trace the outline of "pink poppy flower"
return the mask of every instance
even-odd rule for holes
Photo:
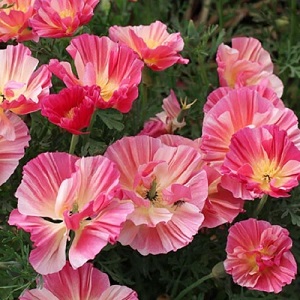
[[[93,15],[93,11],[96,6],[99,2],[99,0],[36,0],[35,4],[35,8],[37,12],[33,17],[30,22],[32,27],[37,33],[40,37],[55,38],[59,38],[73,35],[78,28],[83,25],[89,22]]]
[[[223,44],[220,45],[217,52],[217,60],[220,85],[235,88],[252,85],[260,85],[267,86],[275,91],[278,97],[281,97],[283,92],[283,85],[280,79],[273,74],[273,64],[269,53],[264,49],[262,47],[261,43],[255,38],[240,37],[232,39],[232,48]]]
[[[5,42],[12,39],[16,40],[17,42],[21,42],[29,40],[32,40],[37,42],[39,38],[35,31],[31,29],[29,24],[29,20],[35,13],[34,4],[35,0],[2,0],[0,3],[0,7],[7,5],[8,7],[4,9],[0,9],[0,41]]]
[[[57,94],[52,94],[44,98],[41,104],[41,114],[49,119],[49,121],[65,129],[74,134],[82,134],[81,129],[88,127],[96,106],[96,101],[98,100],[100,93],[99,87],[94,86],[90,87],[72,86],[72,87],[63,89]]]
[[[49,65],[50,70],[65,83],[68,88],[74,85],[89,86],[95,85],[100,87],[101,91],[101,96],[97,103],[97,107],[103,109],[112,107],[124,113],[130,110],[133,102],[138,96],[138,85],[141,80],[141,72],[143,67],[143,63],[131,49],[125,46],[119,45],[106,37],[100,37],[93,35],[84,34],[72,39],[71,44],[67,48],[67,50],[73,58],[79,79],[73,74],[71,66],[68,62],[60,62],[55,59],[51,59]]]
[[[288,137],[286,130],[279,130],[279,127],[275,125],[265,125],[265,126],[254,128],[247,127],[240,130],[232,137],[230,146],[221,169],[222,174],[227,175],[226,181],[222,177],[222,186],[231,191],[236,197],[240,197],[244,199],[250,199],[259,198],[266,194],[276,198],[283,197],[289,197],[288,192],[294,187],[299,185],[298,181],[300,174],[300,151]]]
[[[40,102],[42,98],[49,94],[49,90],[51,86],[51,74],[46,65],[41,66],[35,71],[39,61],[35,58],[31,56],[31,52],[28,48],[21,44],[16,45],[18,46],[9,46],[5,49],[0,51],[0,71],[1,75],[0,80],[0,109],[7,109],[19,114],[26,114],[40,109]]]
[[[68,262],[63,269],[57,273],[42,276],[42,288],[38,288],[30,290],[26,290],[23,295],[20,296],[19,300],[73,300],[77,299],[94,300],[138,300],[136,292],[126,286],[114,285],[111,286],[107,275],[94,267],[90,262],[75,270],[71,266]]]
[[[255,90],[264,98],[267,99],[277,108],[285,108],[285,106],[283,102],[277,95],[273,90],[265,86],[259,85],[255,85],[257,86],[250,86],[247,88]],[[219,87],[212,92],[208,95],[207,100],[203,108],[204,113],[208,113],[209,110],[220,100],[225,96],[229,94],[232,90],[232,88],[228,87]]]
[[[276,225],[272,225],[268,222],[262,220],[248,219],[234,224],[229,230],[226,249],[227,257],[224,263],[226,272],[232,275],[233,281],[239,285],[255,290],[278,293],[282,291],[282,287],[291,283],[297,273],[297,264],[290,250],[292,246],[292,242],[288,230]]]
[[[285,108],[278,108],[273,106],[272,102],[265,98],[258,92],[254,89],[247,87],[236,89],[231,91],[215,104],[204,116],[202,131],[202,140],[201,149],[204,156],[203,159],[208,163],[214,166],[220,166],[224,160],[225,156],[228,151],[232,135],[239,130],[247,126],[257,127],[267,124],[277,124],[281,129],[286,130],[289,137],[296,145],[300,150],[300,131],[298,127],[298,119],[292,110]]]
[[[132,212],[132,203],[118,200],[114,198],[119,186],[119,173],[113,163],[101,156],[78,158],[69,154],[56,152],[57,153],[44,153],[29,162],[24,168],[22,181],[15,194],[18,199],[18,209],[13,210],[9,219],[9,224],[17,226],[30,233],[34,248],[31,252],[29,260],[36,271],[41,274],[47,274],[60,271],[66,263],[66,247],[68,241],[70,245],[68,256],[73,268],[78,268],[91,259],[108,243],[115,243],[119,235],[122,225],[128,214]]]
[[[28,143],[30,139],[29,133],[28,129],[26,125],[19,117],[9,111],[0,113],[0,185],[6,182],[12,174],[18,165],[20,160],[24,155],[24,148],[28,147]]]
[[[186,146],[171,147],[164,144],[159,140],[146,136],[138,136],[134,137],[126,137],[109,146],[105,155],[116,164],[121,173],[120,182],[124,199],[132,199],[136,209],[128,216],[120,235],[119,240],[123,245],[128,245],[137,250],[143,255],[165,253],[179,249],[191,242],[203,221],[202,209],[207,195],[207,181],[206,172],[198,168],[202,157],[194,148]]]
[[[159,21],[157,21],[147,26],[129,26],[125,27],[117,26],[113,26],[109,28],[109,36],[113,41],[122,43],[130,47],[136,52],[149,68],[156,71],[161,71],[177,63],[180,64],[186,64],[190,61],[177,53],[183,50],[184,44],[183,40],[179,33],[175,33],[169,34],[167,31],[167,26]]]
[[[163,134],[173,133],[177,130],[187,125],[183,119],[180,123],[177,119],[181,111],[181,107],[173,90],[171,90],[170,94],[167,98],[163,99],[163,106],[162,104],[163,111],[157,114],[156,113],[156,117],[150,119],[149,121],[145,122],[144,127],[138,135],[146,135],[154,137],[158,137]]]

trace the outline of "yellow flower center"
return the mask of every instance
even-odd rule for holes
[[[275,176],[278,180],[279,174],[279,168],[277,162],[273,161],[268,160],[270,159],[266,159],[257,163],[255,168],[253,168],[253,179],[260,184],[260,188],[264,191],[269,191],[270,189],[270,183],[271,181]]]

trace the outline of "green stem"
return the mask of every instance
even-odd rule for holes
[[[268,195],[267,194],[263,194],[265,195],[261,198],[259,203],[253,215],[255,219],[256,218],[257,218],[259,214],[263,208],[268,198]]]
[[[223,0],[217,0],[216,6],[217,4],[217,9],[219,20],[219,25],[221,29],[222,29],[224,25],[223,16]]]
[[[178,300],[183,299],[183,297],[195,288],[197,287],[207,280],[212,278],[214,277],[212,273],[209,274],[201,278],[185,289],[179,293],[179,295],[173,300]]]
[[[79,135],[77,135],[73,134],[72,137],[70,145],[69,152],[70,154],[74,154],[76,145],[77,145],[79,139]]]

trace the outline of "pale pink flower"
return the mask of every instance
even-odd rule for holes
[[[175,33],[169,34],[167,31],[167,26],[159,21],[157,21],[147,26],[142,25],[136,26],[128,26],[124,27],[118,26],[113,26],[109,28],[109,37],[114,41],[119,42],[128,46],[136,52],[149,68],[156,71],[161,71],[177,63],[182,64],[186,64],[190,61],[177,53],[183,51],[184,43],[180,33]]]
[[[0,185],[7,181],[7,180],[12,174],[18,165],[20,160],[24,155],[24,148],[28,147],[28,143],[30,139],[29,133],[28,129],[26,125],[19,117],[12,113],[7,111],[8,112],[1,112],[0,115]]]
[[[42,276],[41,284],[38,281],[38,285],[42,284],[42,287],[30,290],[26,290],[23,295],[20,296],[19,300],[83,300],[81,299],[90,300],[138,300],[136,292],[126,286],[114,285],[111,286],[107,275],[94,267],[91,263],[87,263],[75,270],[73,269],[71,265],[67,262],[63,269],[57,273]]]
[[[186,124],[184,120],[178,121],[179,116],[181,111],[181,107],[173,90],[171,90],[170,95],[163,100],[163,106],[162,104],[163,111],[157,114],[156,113],[156,117],[150,119],[149,121],[145,122],[144,127],[138,135],[146,135],[154,137],[158,137],[163,134],[170,134],[174,133],[178,129],[183,128]]]
[[[227,175],[226,180],[222,177],[222,186],[231,191],[236,197],[240,197],[244,199],[250,199],[259,198],[266,194],[276,198],[283,197],[289,197],[290,190],[298,185],[298,179],[300,176],[300,151],[288,137],[286,130],[279,130],[279,127],[275,125],[267,125],[255,128],[251,128],[247,127],[240,130],[232,137],[230,146],[221,169],[222,174]]]
[[[93,10],[99,2],[99,0],[36,0],[35,5],[36,13],[30,21],[32,27],[40,37],[55,38],[59,38],[73,35],[79,27],[89,22],[93,15]]]
[[[49,119],[49,121],[74,134],[82,134],[81,129],[88,127],[90,123],[93,114],[96,108],[96,101],[98,100],[100,93],[99,87],[93,86],[92,87],[72,86],[73,87],[63,89],[57,94],[52,94],[45,97],[41,104],[41,114]]]
[[[29,23],[29,19],[35,14],[34,4],[35,0],[2,0],[0,3],[0,7],[6,4],[8,8],[0,9],[0,41],[5,42],[12,39],[21,42],[29,40],[38,41],[39,37],[30,27]]]
[[[277,108],[284,108],[285,106],[283,102],[277,95],[274,91],[266,86],[258,85],[254,86],[250,86],[247,88],[255,90],[264,98],[267,99]],[[212,92],[208,95],[207,100],[203,108],[204,113],[208,113],[209,110],[220,100],[225,96],[229,94],[232,90],[232,88],[228,87],[219,87]]]
[[[281,129],[286,130],[288,135],[298,148],[300,148],[300,131],[298,127],[298,118],[291,109],[274,107],[271,101],[265,98],[256,90],[248,87],[243,88],[235,89],[231,91],[215,104],[204,116],[202,131],[202,140],[201,149],[204,156],[204,160],[214,166],[220,166],[222,163],[229,148],[231,138],[234,133],[247,126],[257,127],[267,124],[277,124]]]
[[[136,209],[128,216],[120,235],[119,241],[124,245],[128,245],[137,250],[143,255],[165,253],[179,249],[191,242],[203,221],[202,209],[207,195],[207,181],[206,172],[198,168],[202,157],[194,148],[186,146],[171,147],[164,144],[159,140],[146,136],[138,136],[134,137],[126,137],[109,146],[105,156],[115,162],[121,174],[120,182],[124,199],[132,199]]]
[[[31,52],[28,48],[21,44],[16,45],[18,46],[9,46],[5,49],[0,50],[0,109],[7,109],[19,114],[24,114],[35,111],[40,109],[40,102],[42,98],[49,94],[49,90],[51,86],[51,74],[46,65],[41,66],[35,71],[39,63],[38,59],[31,56]]]
[[[290,250],[292,246],[292,242],[288,230],[276,225],[272,225],[268,222],[262,220],[248,219],[234,224],[229,230],[226,249],[227,257],[224,263],[226,272],[232,275],[233,281],[239,285],[255,290],[278,293],[282,291],[282,287],[291,283],[297,273],[297,264]]]
[[[283,85],[281,81],[277,76],[273,74],[273,64],[269,53],[264,49],[263,49],[261,44],[256,38],[239,37],[232,39],[232,47],[222,44],[218,48],[216,61],[217,60],[220,85],[235,88],[252,85],[260,85],[267,86],[275,91],[279,98],[281,97],[283,92]]]
[[[57,272],[62,269],[66,262],[66,250],[67,242],[71,243],[68,253],[69,260],[73,268],[78,268],[91,259],[108,243],[115,243],[119,235],[122,225],[128,214],[132,212],[132,203],[118,200],[114,198],[119,186],[119,173],[113,163],[106,158],[99,156],[80,158],[64,153],[44,153],[29,162],[24,168],[22,181],[15,194],[18,199],[18,209],[13,210],[9,219],[9,224],[17,226],[30,233],[34,248],[31,252],[29,260],[36,271],[41,274],[47,274]],[[75,237],[70,241],[70,235]]]
[[[91,86],[95,85],[100,87],[101,91],[101,96],[98,101],[97,106],[102,109],[108,108],[112,107],[124,113],[130,110],[133,102],[138,96],[138,85],[141,80],[141,73],[143,64],[132,50],[126,46],[117,44],[106,37],[100,37],[93,35],[84,34],[72,39],[67,49],[74,61],[75,67],[77,71],[78,78],[74,75],[70,63],[66,62],[60,62],[56,59],[50,60],[49,67],[51,71],[65,83],[68,88],[75,85],[87,86]]]

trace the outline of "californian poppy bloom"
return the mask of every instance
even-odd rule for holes
[[[300,176],[300,151],[289,138],[285,130],[280,130],[278,126],[274,125],[266,125],[261,127],[253,128],[246,127],[240,130],[232,137],[228,152],[220,171],[223,175],[222,182],[222,186],[230,191],[237,197],[250,200],[256,198],[260,198],[265,194],[269,195],[276,198],[285,197],[290,197],[289,192],[299,184],[298,180]]]
[[[120,182],[123,200],[130,199],[136,208],[128,216],[120,235],[119,240],[123,245],[129,245],[144,255],[165,253],[178,250],[190,243],[197,232],[204,219],[201,211],[207,196],[207,179],[206,172],[200,169],[201,157],[198,151],[191,147],[182,145],[175,147],[165,145],[160,140],[147,136],[142,135],[134,137],[126,137],[109,146],[104,155],[115,163],[120,172]]]
[[[147,26],[142,25],[136,26],[126,26],[128,27],[114,26],[110,27],[109,32],[109,37],[114,41],[127,45],[135,51],[145,63],[148,67],[156,71],[161,71],[177,63],[182,64],[186,64],[190,61],[184,58],[178,53],[183,50],[184,43],[180,33],[175,33],[169,34],[167,31],[167,26],[159,21],[157,21]]]
[[[90,300],[138,300],[136,292],[126,286],[114,285],[110,285],[109,279],[107,275],[94,267],[91,263],[87,263],[75,270],[71,266],[68,261],[61,271],[55,273],[42,276],[42,282],[37,284],[39,284],[43,287],[24,291],[26,292],[18,299],[23,300],[70,300],[81,299]]]
[[[82,129],[88,127],[96,107],[96,101],[98,100],[100,93],[99,87],[93,86],[92,87],[72,86],[72,87],[63,89],[57,94],[52,94],[44,98],[41,104],[41,114],[49,119],[49,121],[74,134],[82,134]]]
[[[218,66],[219,81],[221,86],[227,86],[232,88],[236,88],[244,86],[260,85],[267,86],[275,91],[278,97],[281,97],[283,92],[283,84],[277,76],[273,74],[273,65],[270,54],[265,50],[257,39],[250,37],[238,37],[232,39],[232,47],[222,44],[219,46],[216,59]]]
[[[132,103],[138,96],[138,85],[141,80],[141,72],[143,67],[143,63],[131,49],[123,45],[118,44],[105,37],[99,37],[94,35],[84,34],[72,39],[71,44],[66,48],[74,60],[74,62],[78,77],[74,76],[71,66],[68,62],[60,62],[56,59],[50,60],[49,69],[69,87],[76,85],[87,86],[98,86],[101,90],[100,96],[97,102],[97,106],[101,109],[110,108],[114,108],[124,113],[129,111],[132,107]]]
[[[33,29],[40,37],[55,38],[59,38],[73,35],[79,27],[89,22],[93,15],[93,10],[99,2],[99,0],[66,0],[62,1],[56,0],[36,0],[34,6],[36,10],[36,13],[30,21],[30,24]]]
[[[232,275],[233,281],[239,285],[255,290],[278,293],[282,291],[282,287],[291,283],[297,273],[297,264],[290,250],[292,247],[292,242],[288,230],[276,225],[272,225],[266,221],[253,219],[248,219],[234,224],[229,230],[226,249],[227,257],[224,263],[226,272]]]
[[[51,74],[45,64],[36,70],[39,60],[31,56],[31,52],[28,48],[21,44],[14,46],[8,45],[6,49],[0,49],[0,109],[10,110],[18,114],[26,114],[40,109],[40,102],[45,96],[49,94],[49,90],[51,86]]]
[[[23,179],[15,194],[18,200],[18,208],[12,211],[8,222],[30,233],[34,248],[31,252],[29,260],[35,270],[41,274],[50,274],[60,271],[66,263],[66,251],[67,243],[70,244],[68,255],[71,266],[77,268],[96,256],[105,245],[115,243],[120,233],[121,228],[128,214],[132,212],[133,206],[130,201],[120,201],[116,197],[119,187],[119,173],[114,164],[106,158],[101,156],[85,157],[81,158],[65,153],[55,152],[57,153],[43,153],[27,163],[23,170]]]

